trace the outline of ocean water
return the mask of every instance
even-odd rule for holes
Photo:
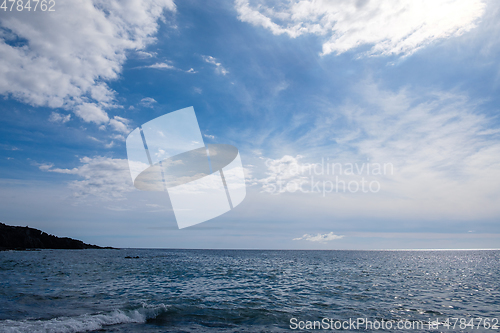
[[[320,331],[320,326],[306,326],[324,320],[332,326],[345,331],[482,332],[498,332],[500,313],[500,251],[270,251],[248,250],[53,250],[0,252],[0,332],[257,332]],[[373,326],[351,326],[353,321],[364,320]],[[410,324],[438,322],[438,326],[410,326]],[[383,321],[392,323],[392,328],[376,326]],[[455,327],[440,325],[448,320],[455,323]]]

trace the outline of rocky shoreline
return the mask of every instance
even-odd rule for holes
[[[28,227],[10,226],[0,222],[0,250],[20,250],[43,249],[111,249],[111,247],[102,247],[95,245],[87,244],[81,241],[66,237],[59,237],[48,234],[40,230]]]

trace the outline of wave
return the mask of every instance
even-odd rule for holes
[[[143,305],[141,308],[132,310],[115,310],[109,313],[87,314],[74,317],[60,317],[47,320],[36,320],[30,319],[16,321],[14,320],[6,320],[0,321],[0,333],[71,333],[92,331],[99,330],[106,326],[129,323],[144,323],[149,319],[155,318],[168,310],[166,305],[161,304],[154,306]]]

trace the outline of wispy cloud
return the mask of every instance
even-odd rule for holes
[[[174,66],[172,61],[166,60],[166,61],[153,64],[148,66],[138,67],[139,68],[149,68],[163,70],[171,70],[183,72],[192,74],[199,73],[193,68],[188,69],[190,70],[184,70]]]
[[[172,64],[170,61],[165,61],[167,62],[158,63],[152,64],[154,65],[145,66],[146,68],[161,69],[169,69],[176,70],[178,69],[174,66]]]
[[[128,134],[131,130],[128,125],[130,121],[127,119],[122,117],[116,116],[114,118],[110,120],[109,124],[115,131],[120,132],[124,134]]]
[[[271,1],[260,1],[236,0],[235,5],[240,20],[269,29],[274,35],[287,34],[293,38],[307,34],[314,34],[324,37],[322,54],[339,54],[363,45],[373,45],[367,55],[408,55],[436,40],[460,35],[474,27],[475,21],[483,15],[485,7],[484,0],[427,0],[416,2],[409,0],[336,1],[319,0],[292,1],[275,6]]]
[[[8,150],[15,151],[21,150],[20,148],[10,145],[0,143],[0,149],[4,150]]]
[[[114,141],[113,141],[109,142],[109,143],[105,145],[106,146],[104,147],[109,149],[115,146],[115,145]]]
[[[66,174],[78,176],[83,179],[73,181],[69,183],[69,187],[74,191],[74,195],[79,198],[86,198],[91,196],[106,200],[117,200],[124,198],[124,194],[134,190],[130,178],[128,163],[127,159],[117,159],[98,156],[93,158],[85,157],[80,159],[81,165],[72,169],[54,168],[53,163],[37,164],[40,170],[47,172]]]
[[[226,68],[225,69],[219,61],[215,58],[211,56],[208,56],[204,55],[202,57],[204,61],[215,66],[215,71],[217,74],[224,75],[228,74],[229,72]]]
[[[257,156],[250,162],[258,166],[254,169],[254,181],[265,188],[278,189],[277,179],[287,182],[304,180],[304,188],[310,190],[307,181],[312,183],[309,169],[320,163],[322,158],[331,163],[357,163],[360,167],[364,163],[392,164],[394,171],[374,178],[382,185],[379,193],[338,193],[334,190],[330,195],[344,200],[334,200],[323,207],[318,201],[318,195],[295,192],[268,200],[285,202],[293,197],[302,201],[303,206],[314,205],[316,211],[323,211],[335,216],[375,216],[393,219],[457,219],[461,220],[493,218],[500,213],[500,134],[494,120],[481,111],[483,105],[474,101],[461,91],[420,90],[416,92],[406,89],[396,91],[384,90],[370,79],[353,87],[353,93],[342,104],[333,104],[323,100],[313,116],[308,111],[306,121],[297,127],[292,123],[280,132],[264,130],[263,148],[271,158]],[[319,176],[313,171],[314,182],[326,180],[336,181],[335,176]],[[340,175],[339,179],[349,183],[352,176]],[[302,158],[299,153],[308,154]]]
[[[59,113],[55,112],[52,112],[49,118],[49,121],[57,123],[61,123],[63,124],[67,122],[71,119],[71,115],[69,114],[64,116]]]
[[[324,243],[332,241],[341,239],[345,237],[344,235],[337,235],[332,232],[326,234],[322,234],[318,233],[317,235],[313,235],[305,234],[301,237],[292,239],[295,241],[303,240],[313,242],[317,242]]]
[[[313,168],[315,164],[301,163],[300,161],[304,156],[298,155],[295,157],[288,155],[283,156],[283,157],[275,159],[265,159],[265,163],[267,167],[266,176],[261,179],[254,179],[255,182],[262,184],[262,188],[263,192],[268,192],[278,194],[286,192],[286,188],[279,186],[278,182],[296,182],[307,181],[307,172]]]
[[[157,102],[154,98],[148,97],[141,99],[140,103],[139,103],[141,106],[150,108],[154,107],[155,104],[157,104]]]
[[[141,51],[137,51],[136,54],[141,58],[152,58],[157,56],[157,53],[155,52],[149,52]]]

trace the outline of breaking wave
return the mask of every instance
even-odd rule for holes
[[[0,333],[72,333],[99,330],[106,326],[128,323],[145,323],[148,319],[152,319],[167,311],[167,306],[161,304],[156,306],[144,306],[138,309],[130,310],[117,310],[107,313],[89,314],[73,317],[60,317],[47,320],[8,320],[0,321]]]

